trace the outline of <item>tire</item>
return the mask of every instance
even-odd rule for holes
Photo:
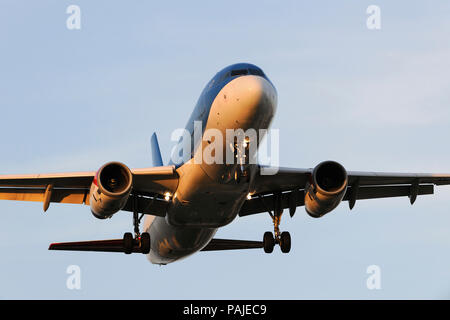
[[[148,254],[150,251],[150,243],[151,245],[150,237],[149,233],[145,232],[141,234],[140,243],[141,253],[146,254]]]
[[[291,248],[291,237],[289,232],[282,232],[280,241],[281,239],[280,247],[282,252],[285,253],[289,253]]]
[[[264,252],[267,253],[272,253],[275,245],[275,240],[273,234],[270,232],[265,232],[263,238],[263,244]]]
[[[123,243],[124,253],[127,254],[131,254],[133,250],[134,242],[133,235],[130,233],[125,233],[123,239]]]

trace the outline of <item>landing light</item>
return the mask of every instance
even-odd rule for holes
[[[252,195],[250,192],[247,196],[247,199],[250,200],[252,199]]]
[[[164,198],[167,202],[168,201],[170,200],[172,195],[171,194],[170,192],[166,192],[165,194],[164,192]]]
[[[244,140],[243,145],[243,146],[245,149],[248,145],[250,141],[250,140],[247,136]]]

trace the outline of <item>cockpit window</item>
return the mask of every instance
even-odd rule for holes
[[[233,76],[244,75],[248,74],[248,70],[246,69],[239,69],[235,70],[232,70],[231,73],[232,78]]]
[[[228,73],[223,74],[219,81],[220,82],[221,82],[228,78],[230,74],[230,72],[226,72]]]
[[[250,67],[249,71],[251,75],[264,76],[263,72],[257,69],[251,68]]]

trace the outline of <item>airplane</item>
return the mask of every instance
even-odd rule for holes
[[[347,201],[352,210],[357,200],[397,197],[408,197],[412,205],[418,196],[433,194],[435,185],[450,185],[450,174],[385,173],[348,171],[338,162],[328,160],[320,163],[313,168],[302,169],[277,167],[273,174],[262,174],[267,167],[250,161],[255,158],[261,136],[249,142],[249,137],[221,143],[216,151],[233,152],[233,163],[205,162],[195,162],[196,157],[212,143],[206,135],[208,129],[226,136],[226,130],[268,130],[277,108],[277,90],[261,68],[249,63],[237,63],[222,69],[210,80],[202,92],[186,126],[187,132],[193,137],[195,133],[195,123],[201,122],[200,142],[190,144],[188,153],[183,154],[183,160],[177,163],[171,160],[167,165],[163,164],[156,133],[151,136],[152,168],[129,169],[125,164],[118,162],[105,163],[98,171],[55,174],[17,175],[0,175],[0,200],[9,200],[42,202],[44,212],[48,209],[51,203],[67,203],[88,205],[95,217],[101,219],[110,218],[119,211],[133,212],[134,235],[127,231],[121,239],[55,243],[50,245],[49,250],[137,253],[145,254],[151,263],[165,265],[182,259],[201,251],[248,249],[262,249],[267,253],[272,253],[276,244],[284,254],[291,251],[291,235],[280,230],[281,217],[286,208],[292,218],[297,207],[304,206],[310,217],[319,218],[331,212],[343,201]],[[231,223],[235,218],[268,213],[274,225],[274,232],[265,232],[261,241],[222,239],[213,238],[218,229]],[[257,148],[249,148],[250,143],[256,144]],[[143,227],[141,233],[141,221],[145,217]]]

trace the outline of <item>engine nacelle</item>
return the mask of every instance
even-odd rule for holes
[[[91,186],[90,193],[90,204],[91,210],[95,217],[102,219],[108,218],[120,210],[123,209],[127,202],[132,188],[132,174],[129,168],[120,162],[110,162],[101,167],[97,173]]]
[[[333,161],[325,161],[315,167],[312,174],[312,181],[308,183],[305,189],[305,208],[308,214],[313,217],[318,218],[328,213],[337,207],[345,195],[347,189],[348,181],[347,173],[344,167],[338,163]]]

